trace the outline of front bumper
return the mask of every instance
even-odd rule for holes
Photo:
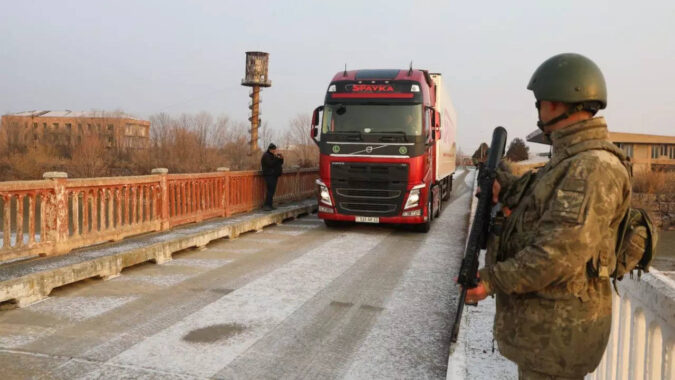
[[[426,222],[426,215],[421,216],[409,216],[404,217],[402,216],[397,216],[379,217],[379,224],[420,224]],[[321,219],[351,222],[355,222],[356,216],[352,215],[347,215],[335,213],[328,213],[319,211],[317,216]]]

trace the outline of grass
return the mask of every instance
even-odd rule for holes
[[[675,193],[675,172],[649,171],[638,171],[634,173],[633,180],[633,192],[638,193],[661,194]]]

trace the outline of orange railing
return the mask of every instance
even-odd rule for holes
[[[264,180],[258,171],[202,173],[198,174],[167,174],[166,170],[159,169],[147,176],[119,177],[80,179],[67,179],[64,173],[45,173],[45,180],[31,181],[0,182],[0,229],[0,262],[17,258],[64,254],[74,249],[108,241],[116,241],[132,235],[169,229],[176,226],[216,217],[223,217],[256,209],[263,204],[265,193]],[[307,198],[313,196],[318,172],[315,168],[286,171],[279,180],[275,200],[285,202]]]

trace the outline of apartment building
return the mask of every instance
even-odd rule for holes
[[[668,171],[675,170],[675,136],[655,135],[618,132],[609,132],[609,139],[623,150],[632,161],[634,171],[643,170],[647,170]],[[537,143],[548,144],[547,139],[539,129],[527,135],[527,141]]]
[[[634,170],[675,170],[675,136],[652,135],[646,134],[615,132],[610,132],[610,140],[622,149],[632,160]]]
[[[29,111],[4,115],[1,119],[0,128],[4,133],[10,146],[37,146],[41,144],[46,144],[65,149],[74,147],[86,140],[90,136],[96,136],[105,148],[130,149],[143,149],[148,146],[150,122],[119,112],[104,112],[100,111],[76,112],[68,110],[60,111],[41,110],[43,111]]]

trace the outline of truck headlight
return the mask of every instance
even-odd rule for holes
[[[420,184],[413,187],[410,191],[407,200],[405,204],[404,209],[407,209],[419,206],[420,196],[420,192],[423,187],[424,189],[424,184]]]
[[[322,181],[317,179],[316,182],[319,188],[319,193],[320,201],[325,204],[331,206],[332,206],[332,203],[330,195],[328,188]]]

